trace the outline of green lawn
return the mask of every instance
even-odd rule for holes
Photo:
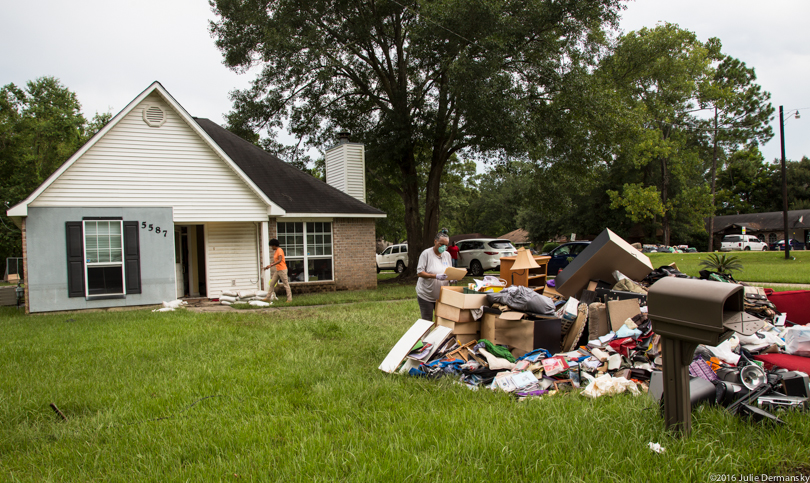
[[[753,282],[789,283],[810,284],[810,251],[791,251],[791,256],[795,257],[795,260],[785,260],[783,252],[733,252],[723,253],[738,256],[745,269],[734,273],[734,278],[740,281]],[[681,271],[692,276],[699,276],[698,272],[702,269],[699,265],[701,259],[705,259],[709,253],[669,254],[652,253],[648,255],[655,268],[675,262]]]
[[[692,437],[678,440],[665,431],[657,406],[644,396],[621,395],[592,401],[573,393],[520,402],[502,393],[469,390],[448,380],[432,381],[382,373],[376,368],[390,349],[418,316],[418,306],[411,292],[409,299],[284,310],[268,314],[246,311],[201,314],[188,311],[157,313],[142,311],[25,316],[11,308],[0,308],[0,368],[0,481],[54,481],[409,481],[639,481],[644,482],[709,481],[711,474],[810,475],[810,414],[784,414],[787,426],[778,427],[747,422],[716,408],[702,407],[694,411]],[[648,442],[658,442],[667,449],[662,455],[648,450]],[[54,402],[68,419],[63,422],[48,405]]]

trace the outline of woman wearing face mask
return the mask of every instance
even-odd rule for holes
[[[416,291],[422,319],[432,321],[435,304],[440,296],[441,286],[449,285],[445,272],[446,268],[452,266],[452,258],[446,250],[449,243],[449,236],[447,230],[443,229],[434,237],[434,246],[424,250],[420,255],[417,267],[418,280],[416,286]]]

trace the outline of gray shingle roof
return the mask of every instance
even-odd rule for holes
[[[715,233],[720,232],[733,225],[744,226],[753,231],[779,231],[783,230],[783,211],[773,212],[746,214],[728,215],[718,216],[714,218],[714,229]],[[788,225],[789,229],[798,228],[806,229],[810,228],[810,210],[792,210],[788,212]],[[708,231],[708,217],[706,220],[706,227]]]
[[[312,213],[358,215],[385,215],[383,212],[362,202],[285,162],[207,119],[201,118],[194,118],[199,125],[213,140],[266,195],[271,200],[289,213]]]

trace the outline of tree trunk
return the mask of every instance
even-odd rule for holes
[[[401,277],[410,277],[415,276],[419,257],[425,247],[422,242],[422,222],[420,218],[419,207],[420,209],[418,178],[416,171],[416,165],[413,150],[409,150],[405,155],[407,159],[403,160],[401,165],[404,179],[402,186],[403,188],[401,194],[405,211],[405,219],[406,235],[408,243],[408,263]]]
[[[711,201],[712,213],[709,220],[709,231],[708,252],[713,252],[714,230],[715,199],[716,187],[717,152],[718,120],[718,111],[715,105],[714,128],[713,153],[711,172]]]
[[[669,210],[667,210],[666,206],[668,199],[668,194],[669,176],[667,162],[667,158],[661,158],[662,181],[661,194],[662,203],[664,207],[663,222],[662,221],[663,237],[663,245],[670,246],[670,227]]]

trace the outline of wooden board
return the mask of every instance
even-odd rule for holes
[[[379,367],[380,370],[389,373],[393,373],[415,345],[430,329],[433,325],[433,321],[418,319],[400,339],[391,350]]]

